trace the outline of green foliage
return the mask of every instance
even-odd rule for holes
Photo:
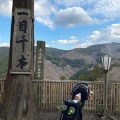
[[[102,47],[104,47],[104,44],[100,44],[102,45],[93,45],[89,47],[85,48],[81,48],[78,50],[77,48],[77,51],[84,54],[84,55],[88,54],[89,55],[93,53],[94,52],[99,53],[97,52],[100,52]],[[100,54],[98,54],[98,55],[99,55]]]
[[[64,57],[64,58],[61,57],[57,54],[55,54],[56,52],[55,53],[51,51],[46,51],[46,56],[45,57],[46,59],[51,61],[52,63],[58,65],[56,66],[65,67],[66,65],[70,65],[72,67],[78,67],[78,68],[82,67],[86,65],[86,62],[82,59],[78,59],[72,60]]]
[[[96,56],[99,57],[106,55],[106,53],[103,53],[99,51],[100,52],[97,52]]]
[[[60,80],[65,80],[66,78],[63,74],[61,77],[60,75]]]
[[[63,58],[63,59],[65,62],[66,63],[72,67],[77,67],[78,68],[82,67],[86,65],[86,62],[82,59],[78,59],[72,60],[67,58]]]
[[[72,80],[81,80],[94,81],[101,77],[102,75],[102,69],[96,64],[93,68],[93,70],[89,71],[87,69],[83,69],[79,71],[70,78]]]
[[[93,69],[91,73],[90,73],[88,77],[90,81],[98,80],[96,79],[99,78],[103,75],[102,74],[103,70],[96,64]]]
[[[56,54],[50,51],[46,51],[45,59],[51,61],[52,63],[57,65],[58,66],[62,66],[60,67],[65,66],[68,64],[65,62],[65,61]]]
[[[59,67],[66,67],[68,65],[72,68],[70,69],[77,68],[82,69],[76,73],[72,77],[71,75],[71,79],[76,79],[92,80],[96,80],[100,75],[99,65],[98,67],[93,65],[95,64],[94,63],[88,64],[87,63],[84,59],[76,59],[72,60],[68,57],[69,58],[61,56],[68,52],[74,51],[75,54],[78,53],[82,54],[85,58],[87,54],[88,55],[91,55],[91,57],[94,57],[96,61],[95,63],[100,64],[101,64],[100,56],[104,56],[105,55],[104,50],[104,48],[102,53],[101,50],[101,49],[107,46],[105,45],[107,44],[103,44],[99,45],[93,45],[89,47],[85,48],[78,48],[71,50],[62,50],[54,48],[46,48],[45,51],[45,59],[50,61],[54,64],[55,64]],[[8,64],[8,58],[9,48],[7,47],[0,47],[0,77],[5,77],[6,75]],[[120,67],[120,65],[119,63],[115,63],[111,65],[111,69],[113,67]],[[120,48],[117,47],[116,50],[118,52],[120,52]],[[93,70],[90,71],[90,67],[91,68],[94,66]],[[112,58],[112,60],[116,59],[117,58]],[[116,46],[116,43],[112,44],[114,45],[115,44]],[[119,45],[118,43],[117,46]],[[115,49],[115,46],[114,47]],[[36,47],[35,48],[36,50]]]
[[[70,50],[62,50],[55,48],[48,48],[47,46],[45,53],[46,51],[46,55],[47,54],[50,52],[55,54],[59,56],[60,55],[64,54]]]
[[[81,78],[82,78],[86,78],[84,77],[88,75],[90,71],[86,71],[88,70],[85,68],[81,70],[80,70],[72,76],[71,77],[70,79],[73,80],[79,80],[81,76]],[[84,79],[82,79],[82,80],[83,80]]]
[[[75,51],[81,54],[87,55],[88,53],[89,52],[85,49],[87,48],[76,48]]]
[[[0,47],[0,78],[2,78],[6,77],[7,70],[8,64],[8,58],[9,48],[7,47]]]
[[[97,53],[101,51],[102,47],[104,47],[104,44],[99,44],[101,45],[93,45],[89,47],[86,48],[86,49],[89,55],[90,54],[93,52],[97,52]]]

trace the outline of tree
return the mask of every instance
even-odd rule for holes
[[[82,80],[87,80],[87,75],[83,74],[81,75],[80,75],[79,79]]]
[[[63,74],[61,77],[60,75],[60,80],[65,80],[66,78]]]
[[[97,63],[93,68],[92,72],[90,73],[88,77],[90,79],[88,80],[94,81],[98,79],[96,78],[100,78],[102,75],[102,70],[98,65]]]
[[[34,118],[34,114],[36,114],[36,107],[34,101],[33,93],[32,88],[32,82],[33,62],[34,37],[34,1],[32,0],[13,0],[12,18],[11,29],[10,47],[9,56],[9,63],[8,68],[7,79],[5,83],[5,100],[1,116],[6,120],[33,120]],[[22,44],[23,43],[19,44],[22,46],[20,50],[20,46],[16,47],[16,51],[14,50],[15,48],[14,44],[20,43],[21,41],[28,42],[27,37],[25,40],[25,36],[23,33],[23,36],[19,39],[21,40],[15,39],[15,34],[19,31],[15,31],[15,30],[17,27],[15,25],[15,20],[16,22],[18,18],[16,16],[23,14],[23,18],[25,19],[24,15],[30,15],[30,17],[25,17],[31,22],[25,26],[18,29],[21,31],[24,32],[27,32],[22,30],[26,27],[30,29],[29,30],[27,34],[31,41],[29,41],[29,52],[28,50],[24,48],[24,43]],[[19,54],[22,49],[21,55],[22,53],[24,54],[20,56],[22,57],[17,61],[20,62],[18,65],[14,65],[15,63],[16,58],[13,56]],[[27,20],[25,20],[21,22],[18,22],[19,26],[22,24],[24,26]],[[27,54],[30,59],[28,59],[32,62],[27,62],[24,60],[27,60],[24,55],[25,55]],[[28,73],[24,68],[26,64],[28,67]],[[18,67],[21,71],[19,72],[17,71]],[[16,7],[18,11],[15,13]],[[18,12],[22,10],[25,12]],[[29,71],[29,70],[32,70],[31,74]],[[18,19],[21,20],[21,18]],[[29,11],[31,12],[26,12]],[[12,72],[10,71],[13,70]]]
[[[85,69],[83,73],[82,71],[82,73],[79,77],[80,81],[81,80],[94,81],[98,79],[96,78],[100,78],[102,75],[102,70],[98,65],[97,63],[93,68],[93,70],[91,71],[86,72],[88,71],[86,70]]]

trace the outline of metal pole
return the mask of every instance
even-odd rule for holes
[[[104,116],[106,116],[107,104],[107,90],[108,86],[107,77],[107,71],[105,71],[105,79],[104,92]]]
[[[103,117],[101,117],[102,120],[106,120],[107,116],[107,113],[110,119],[111,117],[111,120],[117,120],[115,118],[111,116],[107,108],[107,98],[108,90],[108,86],[107,73],[108,71],[106,69],[105,74],[105,79],[104,92],[104,104],[103,102],[104,106],[104,110]]]

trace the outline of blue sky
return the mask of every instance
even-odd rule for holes
[[[35,28],[34,32],[35,36],[35,44],[37,40],[42,40],[46,42],[46,47],[51,47],[61,49],[68,50],[76,48],[83,48],[96,44],[101,44],[115,42],[120,43],[120,0],[34,0],[34,4],[35,20],[34,25],[35,23]],[[12,4],[12,0],[0,0],[0,9],[1,7],[0,14],[0,46],[9,46],[10,40],[11,18]]]

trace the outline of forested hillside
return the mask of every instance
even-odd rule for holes
[[[103,71],[101,68],[101,63],[100,56],[106,55],[107,54],[111,56],[112,57],[111,68],[110,72],[111,76],[111,79],[116,79],[118,80],[120,77],[119,73],[118,73],[120,66],[120,43],[113,43],[109,44],[103,44],[90,46],[86,48],[78,48],[71,50],[62,50],[54,48],[46,48],[45,59],[45,72],[44,79],[54,80],[54,79],[58,80],[59,79],[63,79],[82,80],[96,80],[102,77],[103,75]],[[0,77],[2,78],[6,76],[7,69],[8,65],[8,58],[9,48],[7,47],[0,47]],[[113,75],[115,77],[113,78],[112,78]],[[114,72],[116,72],[115,75],[114,74]]]
[[[0,78],[6,77],[7,70],[8,64],[8,58],[9,48],[7,47],[0,47]]]

